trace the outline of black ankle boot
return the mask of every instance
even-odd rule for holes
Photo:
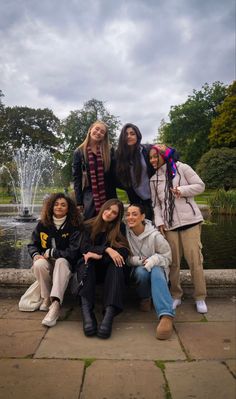
[[[112,327],[113,319],[116,313],[115,307],[113,306],[108,306],[106,309],[104,317],[98,329],[97,336],[101,338],[105,339],[110,337],[112,331]]]
[[[92,305],[90,303],[86,298],[82,297],[81,298],[81,308],[83,320],[83,326],[84,334],[87,336],[92,336],[96,334],[97,332],[97,322],[96,318],[92,309]]]

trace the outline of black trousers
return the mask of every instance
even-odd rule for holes
[[[103,304],[104,310],[107,306],[111,305],[115,307],[117,311],[117,314],[123,310],[124,306],[125,282],[125,270],[126,266],[121,267],[117,267],[109,256],[106,253],[101,260],[95,260],[89,261],[88,273],[82,289],[80,291],[79,295],[86,298],[94,307],[95,301],[95,292],[97,283],[103,283]]]

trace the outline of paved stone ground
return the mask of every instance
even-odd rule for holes
[[[83,335],[80,311],[76,303],[67,299],[61,310],[61,316],[56,326],[50,329],[40,325],[45,313],[39,311],[31,313],[18,312],[18,298],[0,298],[0,399],[7,399],[119,399],[183,399],[187,398],[206,399],[236,399],[236,297],[227,298],[209,298],[208,303],[209,313],[204,316],[196,313],[192,300],[186,299],[178,309],[175,321],[175,331],[169,341],[158,341],[155,337],[157,322],[155,312],[143,313],[138,311],[136,299],[129,301],[127,309],[115,319],[112,337],[106,341],[96,337],[88,338]],[[96,313],[101,320],[101,306],[97,306]]]

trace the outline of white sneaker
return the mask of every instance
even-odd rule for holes
[[[176,307],[181,305],[181,299],[174,299],[173,302],[172,309],[175,310],[176,308]]]
[[[202,313],[207,313],[208,310],[206,304],[204,300],[200,300],[195,302],[196,304],[197,312]]]
[[[50,298],[44,298],[39,308],[40,311],[48,311],[51,303]]]
[[[45,317],[42,321],[42,324],[46,326],[51,327],[55,326],[58,318],[59,318],[60,312],[60,303],[56,300],[54,300],[51,305],[49,309],[49,311]]]

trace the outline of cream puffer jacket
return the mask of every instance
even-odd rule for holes
[[[199,208],[194,200],[194,196],[203,192],[205,188],[205,185],[201,179],[193,169],[188,165],[178,161],[176,162],[177,172],[173,180],[173,187],[177,187],[181,194],[181,198],[175,198],[175,202],[172,226],[169,226],[165,216],[165,201],[166,171],[166,164],[159,168],[155,174],[151,177],[150,181],[151,195],[155,218],[154,221],[156,227],[164,225],[167,230],[172,230],[182,226],[197,223],[203,221],[203,217]],[[168,211],[169,205],[167,202],[166,206]]]

